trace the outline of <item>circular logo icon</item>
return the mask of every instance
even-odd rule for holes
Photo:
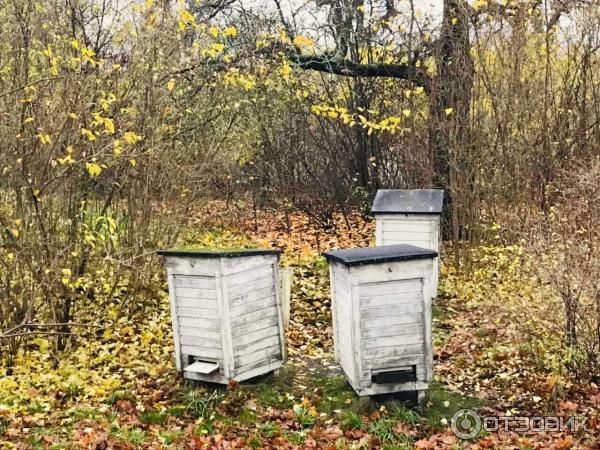
[[[463,409],[456,412],[451,419],[451,428],[453,432],[458,438],[467,440],[473,438],[478,435],[482,427],[481,417],[474,411],[469,409]]]

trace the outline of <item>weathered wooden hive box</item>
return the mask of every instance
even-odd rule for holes
[[[226,384],[232,379],[242,381],[274,370],[281,366],[285,358],[285,339],[279,290],[278,270],[279,250],[241,250],[225,251],[187,251],[165,250],[158,253],[165,257],[171,306],[177,368],[189,379]]]
[[[414,245],[440,253],[440,218],[443,206],[444,191],[440,189],[386,189],[378,191],[372,206],[372,212],[376,221],[376,246],[382,246],[404,244]],[[439,273],[439,263],[437,257],[434,262],[434,269],[432,273],[432,298],[436,297],[437,293]]]
[[[361,396],[407,391],[425,391],[432,379],[432,317],[430,289],[431,273],[437,252],[409,245],[387,246],[330,251],[324,254],[330,264],[331,287],[335,356],[353,389]]]

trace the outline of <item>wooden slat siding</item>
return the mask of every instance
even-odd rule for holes
[[[273,281],[275,287],[276,305],[277,314],[279,321],[278,325],[279,339],[279,343],[281,358],[284,362],[287,358],[287,353],[285,329],[284,318],[284,308],[281,290],[280,290],[278,258],[277,257],[272,265]]]
[[[171,315],[174,341],[174,348],[176,367],[179,372],[183,369],[183,364],[181,350],[181,345],[179,340],[180,328],[180,322],[177,313],[175,291],[174,276],[169,269],[167,273],[168,288],[169,294]]]
[[[235,308],[254,301],[266,298],[271,296],[275,296],[275,292],[274,287],[270,286],[265,288],[254,291],[250,293],[241,295],[236,297],[230,297],[230,304],[231,308]]]
[[[200,290],[207,289],[216,290],[216,281],[214,276],[209,277],[184,275],[175,275],[174,277],[175,287],[178,289],[198,289]]]
[[[383,231],[400,232],[408,232],[425,233],[429,234],[434,229],[434,225],[429,221],[396,220],[388,219],[382,223],[382,227]]]
[[[215,315],[218,308],[216,300],[197,299],[185,297],[177,297],[177,306],[180,307],[193,308],[205,310],[213,311]]]
[[[425,333],[425,339],[424,348],[426,359],[426,366],[427,370],[426,377],[427,381],[433,381],[433,348],[432,325],[433,318],[432,317],[432,296],[426,294],[434,289],[430,284],[431,279],[426,277],[423,281],[425,310],[424,313]],[[437,283],[437,278],[435,282]]]
[[[209,340],[219,340],[221,336],[219,331],[202,328],[194,326],[183,326],[181,323],[179,328],[181,336],[190,336],[208,339]]]
[[[220,271],[220,264],[219,259],[201,259],[189,257],[184,257],[166,256],[166,263],[167,269],[178,276],[184,276],[188,275],[196,277],[214,277],[216,273]]]
[[[177,313],[178,317],[192,317],[207,320],[212,320],[218,328],[219,325],[218,310],[209,309],[205,309],[197,307],[189,307],[177,306]]]
[[[440,242],[441,240],[440,231],[439,216],[417,215],[396,215],[385,214],[376,216],[376,241],[378,245],[410,244],[433,250],[441,254]],[[434,299],[437,295],[439,277],[439,258],[435,258],[433,262],[433,269],[431,275],[431,286],[428,294]],[[423,233],[427,232],[428,236],[415,235],[413,232]]]
[[[242,336],[254,331],[258,331],[275,326],[278,326],[278,318],[275,311],[272,316],[261,319],[254,322],[232,328],[232,336],[235,342],[236,337]]]
[[[202,330],[220,331],[220,326],[218,320],[210,319],[204,319],[196,317],[190,317],[178,315],[179,326],[192,327]]]
[[[270,276],[257,279],[251,282],[240,285],[234,285],[228,288],[228,292],[229,298],[233,298],[248,294],[257,290],[267,288],[272,286],[273,281],[273,277],[271,274]]]
[[[378,317],[384,317],[397,316],[407,314],[411,314],[422,313],[424,309],[424,306],[422,302],[411,303],[398,305],[391,305],[384,308],[369,308],[362,310],[362,319],[370,319]]]
[[[360,296],[392,295],[402,293],[420,292],[421,288],[421,280],[417,278],[417,279],[404,280],[389,282],[391,281],[386,280],[378,282],[368,283],[364,283],[360,285]]]
[[[238,317],[231,318],[231,324],[232,328],[236,328],[236,327],[250,324],[267,317],[276,316],[277,312],[275,308],[271,307],[268,307],[263,309],[254,311]]]
[[[360,324],[361,320],[359,282],[355,277],[349,277],[349,283],[350,287],[351,301],[349,302],[351,314],[349,323],[351,330],[351,341],[354,352],[354,375],[355,385],[362,386],[363,381],[361,376],[363,369],[363,354],[361,342],[362,338],[361,328]],[[350,271],[348,273],[350,276]]]
[[[376,338],[397,336],[402,337],[406,335],[414,334],[422,332],[424,326],[422,317],[419,317],[419,321],[409,324],[397,325],[385,327],[361,327],[363,338]]]
[[[408,241],[418,241],[429,242],[431,246],[431,233],[427,232],[400,231],[390,231],[384,228],[383,233],[385,239],[397,240]]]
[[[197,357],[201,359],[208,359],[217,361],[221,361],[223,355],[221,349],[216,349],[197,346],[187,345],[181,345],[182,354],[187,355],[193,356]]]
[[[223,274],[225,273],[224,262],[224,258],[220,258],[220,270],[217,276],[217,290],[219,309],[219,316],[221,319],[221,337],[223,352],[222,360],[223,368],[223,375],[229,379],[234,377],[235,373],[235,363],[233,357],[233,350],[229,306],[229,294],[226,279]]]
[[[404,325],[418,323],[422,323],[423,319],[423,313],[416,313],[414,314],[407,314],[391,316],[381,317],[376,317],[368,319],[362,318],[361,322],[361,326],[363,330],[370,329],[374,329],[392,327],[400,325]]]
[[[225,279],[230,289],[236,286],[242,286],[257,279],[264,278],[268,277],[272,275],[272,268],[269,264],[269,266],[258,266],[239,272],[231,274],[226,275]]]
[[[273,261],[277,260],[277,255],[252,255],[252,256],[229,258],[222,258],[222,264],[221,266],[223,275],[228,276],[252,270],[254,269],[272,265]]]
[[[250,303],[244,304],[238,307],[230,309],[230,313],[232,318],[236,318],[257,310],[266,309],[264,308],[273,307],[275,310],[276,304],[276,299],[274,294],[272,296],[255,301]]]
[[[177,298],[181,297],[184,298],[192,298],[201,299],[214,300],[217,298],[216,294],[216,290],[213,283],[213,288],[201,288],[203,289],[195,288],[175,288],[175,293]]]
[[[243,357],[248,355],[252,355],[261,350],[276,346],[279,347],[280,343],[279,334],[264,338],[251,343],[246,345],[235,350],[235,357]]]
[[[334,283],[337,320],[337,326],[339,362],[346,374],[355,380],[355,351],[352,342],[352,299],[350,293],[351,289],[347,280],[347,269],[342,265],[334,262],[332,265],[334,272]],[[346,290],[342,289],[346,286]]]
[[[405,345],[420,344],[424,343],[425,338],[423,328],[420,333],[382,337],[368,338],[362,339],[362,349],[367,350],[391,347],[395,347],[401,345]]]
[[[337,303],[336,288],[338,281],[336,275],[336,270],[334,264],[329,264],[330,293],[331,303],[331,308],[333,331],[334,356],[335,362],[340,363],[340,351],[339,347],[341,342],[339,335],[339,315]]]
[[[213,349],[221,350],[221,346],[220,337],[217,339],[208,339],[205,337],[188,336],[183,334],[180,337],[180,341],[182,345],[194,346]]]
[[[254,361],[245,365],[241,367],[237,373],[238,378],[241,374],[245,374],[255,370],[258,368],[264,367],[268,369],[274,365],[281,366],[282,362],[282,358],[279,356],[271,357],[257,361]]]
[[[401,304],[416,303],[422,300],[422,293],[399,293],[395,295],[388,294],[388,295],[361,297],[361,306],[363,309],[372,308],[384,308],[391,305]]]
[[[365,360],[373,359],[392,358],[396,358],[404,356],[423,354],[423,344],[421,343],[419,344],[401,345],[397,345],[393,347],[386,347],[366,350],[365,354]]]
[[[401,357],[393,358],[383,358],[379,359],[375,358],[365,360],[365,369],[369,369],[376,372],[378,371],[380,372],[384,369],[388,370],[395,367],[418,365],[425,365],[425,356],[421,354],[418,355],[409,355]]]
[[[274,326],[257,330],[238,336],[233,339],[234,350],[244,347],[248,345],[269,337],[278,336],[279,334],[279,326]]]
[[[242,367],[255,361],[263,359],[267,359],[273,357],[281,356],[281,347],[279,343],[269,348],[260,350],[249,355],[242,356],[234,358],[235,367]]]

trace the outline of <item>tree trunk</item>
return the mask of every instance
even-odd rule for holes
[[[437,56],[437,74],[431,83],[430,104],[429,137],[434,169],[434,185],[446,191],[442,221],[444,238],[460,239],[464,225],[460,219],[459,203],[456,198],[456,171],[461,169],[457,157],[466,153],[469,143],[470,121],[470,107],[472,92],[474,66],[470,51],[469,28],[469,7],[465,0],[446,0],[444,4],[443,22]]]

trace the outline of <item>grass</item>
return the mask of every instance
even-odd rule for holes
[[[279,434],[280,432],[280,428],[278,424],[270,421],[266,421],[260,428],[260,430],[261,434],[269,438],[273,437],[275,434]]]
[[[454,413],[462,409],[476,409],[482,406],[482,402],[478,399],[466,396],[450,391],[438,383],[434,382],[427,394],[426,400],[422,412],[422,416],[429,427],[434,430],[443,430],[448,426]]]
[[[306,431],[304,430],[302,431],[297,431],[287,432],[282,435],[282,437],[291,443],[297,445],[303,445],[306,439]]]
[[[216,405],[221,402],[224,396],[224,391],[222,390],[216,389],[210,393],[207,393],[201,390],[195,389],[187,388],[181,392],[181,401],[184,406],[184,414],[189,415],[195,418],[200,418],[207,419],[212,415]]]
[[[344,429],[353,431],[364,428],[365,424],[361,416],[356,413],[352,411],[345,411],[342,421],[342,425]]]
[[[112,425],[109,430],[109,434],[114,438],[119,441],[125,444],[131,444],[135,448],[139,448],[143,445],[147,438],[147,435],[145,431],[135,427],[121,427],[116,425]]]
[[[163,425],[167,422],[168,418],[168,414],[166,412],[162,412],[153,410],[147,410],[139,413],[139,419],[141,423],[148,424]]]

